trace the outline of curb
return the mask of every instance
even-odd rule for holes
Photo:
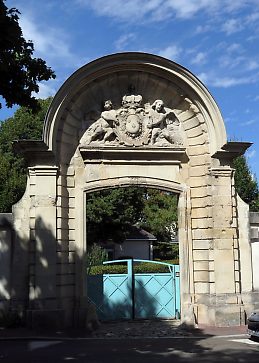
[[[48,341],[71,341],[75,340],[79,341],[84,340],[105,340],[109,341],[114,340],[142,340],[146,339],[150,340],[167,339],[205,339],[212,338],[210,339],[231,338],[247,338],[251,337],[247,334],[240,334],[222,335],[218,335],[212,336],[209,334],[205,334],[203,335],[189,335],[157,336],[139,336],[133,337],[135,336],[129,337],[131,336],[123,337],[63,337],[41,336],[29,336],[23,337],[19,336],[9,337],[0,337],[0,341],[43,341],[41,340]]]

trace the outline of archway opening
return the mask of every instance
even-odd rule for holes
[[[87,292],[88,298],[95,306],[99,317],[103,320],[146,318],[161,318],[174,319],[180,317],[179,251],[178,228],[178,194],[163,190],[145,187],[128,186],[124,187],[104,189],[86,194],[86,205],[87,277],[88,285]]]
[[[179,257],[178,222],[178,194],[155,188],[129,186],[127,187],[110,188],[92,192],[87,194],[86,203],[86,231],[87,251],[96,243],[107,251],[109,260],[113,260],[117,258],[142,258],[148,260],[174,260],[178,262]],[[138,236],[140,241],[149,241],[148,253],[142,253],[137,247],[133,248],[134,242],[138,241]]]

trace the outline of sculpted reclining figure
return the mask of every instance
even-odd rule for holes
[[[104,110],[101,114],[101,117],[90,126],[85,134],[81,140],[81,143],[84,144],[89,145],[91,142],[96,140],[101,141],[104,143],[114,134],[114,126],[117,122],[116,116],[116,112],[113,108],[113,106],[111,100],[106,100],[104,103]]]

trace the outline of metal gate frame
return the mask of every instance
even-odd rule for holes
[[[96,306],[97,312],[101,320],[131,319],[162,318],[180,319],[180,292],[179,265],[175,265],[156,261],[137,259],[124,259],[122,260],[107,261],[102,264],[105,265],[120,263],[127,263],[127,274],[108,274],[88,276],[88,297]],[[168,267],[168,273],[134,273],[134,262],[153,263],[163,265]]]

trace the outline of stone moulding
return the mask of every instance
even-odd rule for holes
[[[48,146],[41,140],[15,140],[13,144],[13,148],[15,152],[22,154],[25,158],[29,166],[31,165],[44,164],[49,165],[53,165],[55,164],[54,157],[54,153],[48,149]]]
[[[51,151],[58,152],[57,135],[63,128],[66,113],[73,109],[73,103],[85,94],[83,93],[92,87],[93,81],[98,82],[98,87],[103,87],[102,80],[112,75],[117,79],[119,74],[130,74],[132,78],[136,73],[147,75],[147,77],[158,77],[163,82],[173,84],[175,91],[182,100],[196,113],[199,111],[203,116],[208,127],[209,137],[211,141],[210,149],[212,154],[221,148],[226,142],[226,133],[224,124],[219,110],[214,100],[204,85],[190,72],[179,65],[175,63],[158,56],[144,53],[128,52],[106,56],[88,64],[76,71],[64,84],[55,96],[47,114],[44,127],[43,139]],[[136,125],[137,119],[143,118],[136,108],[135,113],[129,117],[122,117],[121,122],[122,126],[126,120],[126,126],[130,135],[136,136],[121,140],[125,143],[129,141],[133,144],[137,144],[137,136],[141,136],[145,143],[145,135],[140,132],[140,135],[134,134],[133,130]],[[143,85],[140,90],[136,90],[136,94],[143,94],[144,103],[156,100],[161,97],[165,99],[161,94],[156,97],[150,87],[146,89]],[[116,103],[113,95],[115,90],[120,89],[120,85],[114,81],[112,92],[108,93],[102,101],[108,100],[108,97]],[[177,113],[172,104],[166,102],[166,106],[170,106],[177,117]],[[120,98],[126,93],[120,93]],[[145,98],[147,93],[149,93],[149,97]],[[117,111],[119,106],[114,107]],[[98,95],[103,93],[98,91]],[[122,137],[122,132],[118,137]],[[94,140],[90,139],[90,143]]]
[[[230,142],[232,141],[228,142],[224,145],[222,146],[221,150],[217,151],[214,155],[212,155],[213,158],[217,158],[221,160],[230,161],[239,156],[243,155],[246,151],[252,144],[251,142]]]
[[[156,147],[152,148],[135,148],[115,147],[117,148],[109,147],[79,147],[80,152],[85,164],[86,163],[101,163],[105,161],[109,161],[110,163],[114,163],[123,162],[123,160],[127,160],[127,163],[147,163],[157,163],[178,164],[189,161],[184,147],[167,148],[160,148]]]

